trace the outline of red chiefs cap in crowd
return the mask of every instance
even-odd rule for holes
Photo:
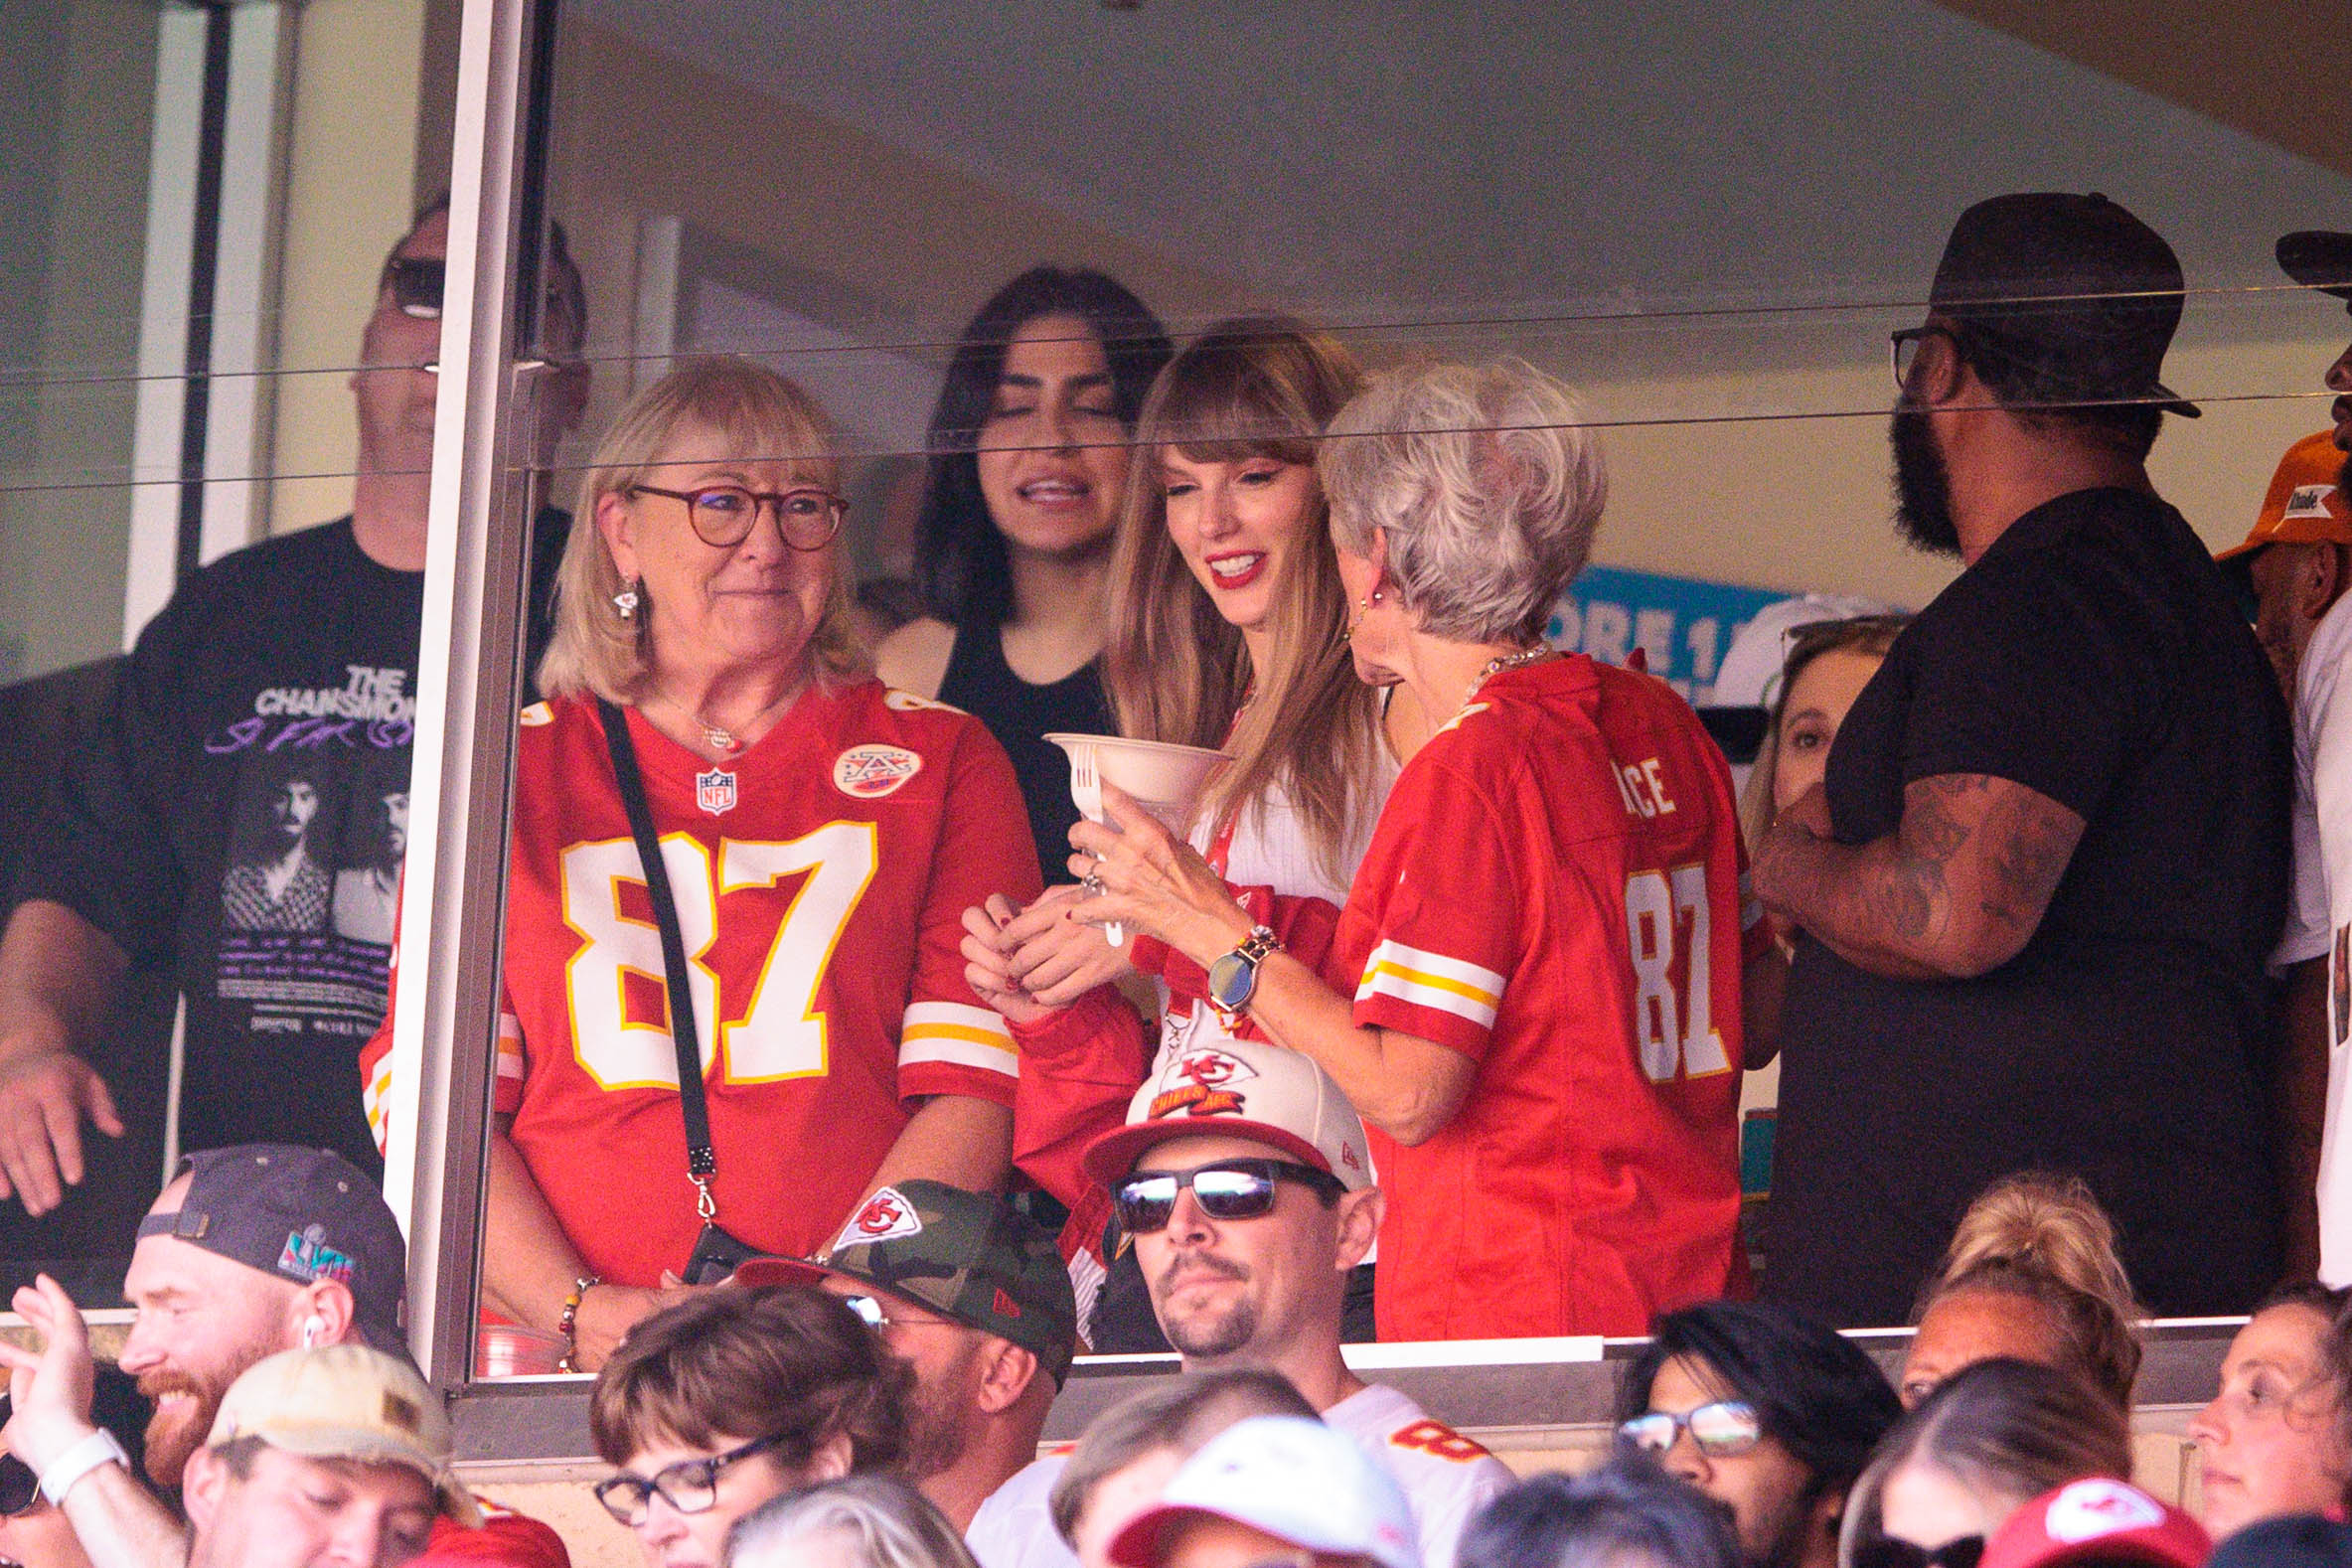
[[[2203,1568],[2212,1546],[2203,1528],[2186,1513],[2121,1481],[2100,1478],[2069,1483],[2018,1509],[1988,1541],[1978,1568],[2051,1568],[2076,1562],[2142,1562],[2157,1568]]]

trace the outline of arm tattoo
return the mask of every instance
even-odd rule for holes
[[[1857,848],[1776,829],[1756,861],[1757,882],[1771,902],[1846,957],[1884,974],[1918,976],[1979,974],[2012,956],[2038,925],[2080,840],[2085,823],[2067,808],[2024,786],[1986,776],[1955,774],[1915,781],[1906,791],[1904,816],[1896,832]]]
[[[1982,912],[2004,925],[2024,927],[2028,932],[2037,924],[2069,862],[2085,824],[2069,810],[2031,790],[2016,790],[1986,818],[1989,873],[1985,880]]]

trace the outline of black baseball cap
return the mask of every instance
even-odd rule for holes
[[[1931,290],[1931,309],[1966,328],[1970,346],[2036,371],[2063,402],[2152,401],[2167,411],[2194,417],[2201,411],[2160,383],[2161,364],[2183,310],[2184,283],[2177,257],[2163,238],[2128,211],[2101,194],[2013,193],[1981,201],[1963,211],[1951,233]]]
[[[2280,267],[2296,282],[2352,302],[2352,234],[2321,231],[2300,231],[2283,235],[2275,242],[2275,257]]]
[[[344,1158],[332,1152],[289,1145],[258,1144],[196,1152],[183,1158],[178,1170],[192,1178],[179,1210],[151,1213],[140,1221],[137,1237],[168,1236],[302,1286],[324,1277],[341,1280],[353,1294],[355,1327],[371,1346],[405,1357],[405,1242],[377,1185]]]

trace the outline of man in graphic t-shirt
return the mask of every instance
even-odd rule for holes
[[[1899,397],[1892,424],[1901,528],[1923,548],[1960,556],[1966,568],[1903,633],[1848,714],[1818,785],[1766,836],[1753,865],[1756,892],[1803,930],[1783,1016],[1783,1079],[1765,1288],[1841,1326],[1900,1323],[1967,1201],[1995,1176],[2027,1168],[2079,1174],[2113,1214],[2122,1257],[2145,1302],[2163,1317],[2246,1312],[2276,1278],[2280,1220],[2262,1075],[2270,1049],[2264,965],[2284,911],[2290,764],[2285,710],[2273,673],[2209,552],[2151,487],[2143,462],[2164,412],[2193,413],[2158,378],[2182,305],[2182,275],[2170,247],[2124,209],[2094,194],[1997,197],[1966,210],[1949,238],[1924,325],[1895,335]]]
[[[194,574],[139,636],[91,746],[74,759],[27,855],[0,944],[0,1192],[43,1214],[82,1176],[80,1120],[114,1136],[123,1130],[106,1086],[84,1059],[130,963],[171,965],[187,1008],[181,1143],[189,1148],[278,1140],[334,1149],[368,1172],[380,1168],[350,1064],[384,1012],[394,862],[404,840],[448,218],[445,199],[426,210],[387,258],[352,383],[359,420],[352,515],[239,549]],[[584,295],[558,233],[551,247],[546,337],[559,356],[574,353],[584,326]],[[586,369],[574,361],[548,379],[533,446],[542,464],[584,405]],[[534,568],[556,540],[544,513]]]
[[[1384,1212],[1361,1120],[1336,1084],[1307,1055],[1259,1042],[1229,1039],[1168,1055],[1134,1096],[1126,1123],[1091,1142],[1082,1158],[1086,1174],[1112,1190],[1114,1209],[1134,1248],[1159,1324],[1188,1373],[1248,1367],[1272,1370],[1288,1378],[1331,1427],[1345,1433],[1394,1478],[1410,1503],[1425,1568],[1452,1568],[1461,1531],[1482,1504],[1513,1484],[1512,1473],[1481,1445],[1434,1418],[1400,1390],[1357,1378],[1341,1356],[1341,1316],[1349,1272],[1370,1247]],[[1058,1455],[1039,1460],[1013,1478],[977,1515],[968,1538],[984,1568],[1069,1568],[1074,1560],[1035,1500],[1045,1495],[1067,1459]]]

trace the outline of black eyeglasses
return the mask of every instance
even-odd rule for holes
[[[646,1520],[652,1496],[658,1493],[675,1510],[686,1515],[707,1511],[714,1503],[718,1479],[729,1467],[781,1445],[785,1435],[778,1434],[758,1439],[713,1457],[676,1463],[647,1478],[624,1472],[596,1485],[592,1490],[598,1501],[621,1523],[635,1528]]]
[[[1202,1210],[1217,1220],[1238,1220],[1262,1217],[1275,1207],[1278,1182],[1286,1179],[1312,1187],[1329,1202],[1345,1191],[1344,1184],[1331,1174],[1306,1165],[1273,1159],[1239,1159],[1221,1161],[1183,1172],[1135,1172],[1112,1186],[1113,1205],[1122,1227],[1132,1235],[1160,1231],[1170,1222],[1178,1192],[1188,1187]]]
[[[1936,325],[1896,330],[1890,336],[1890,352],[1894,383],[1898,392],[1907,391],[1910,373],[1916,362],[1920,345],[1930,338],[1941,338],[1959,348],[1960,338],[1949,328]]]
[[[681,491],[640,484],[629,487],[629,495],[656,495],[685,503],[692,528],[705,543],[721,548],[734,546],[749,536],[763,505],[774,505],[783,541],[792,549],[808,552],[822,549],[839,534],[850,504],[840,496],[815,488],[800,488],[780,493],[755,492],[741,486],[723,485]]]
[[[1620,1436],[1633,1447],[1653,1455],[1663,1455],[1672,1449],[1680,1432],[1687,1429],[1701,1453],[1711,1458],[1733,1457],[1753,1450],[1764,1436],[1760,1415],[1747,1401],[1728,1400],[1708,1403],[1685,1412],[1649,1411],[1624,1421],[1619,1428]]]
[[[1854,1568],[1976,1568],[1983,1554],[1985,1541],[1982,1535],[1968,1535],[1956,1538],[1932,1549],[1922,1547],[1908,1540],[1883,1536],[1865,1540],[1858,1545],[1854,1557]]]

